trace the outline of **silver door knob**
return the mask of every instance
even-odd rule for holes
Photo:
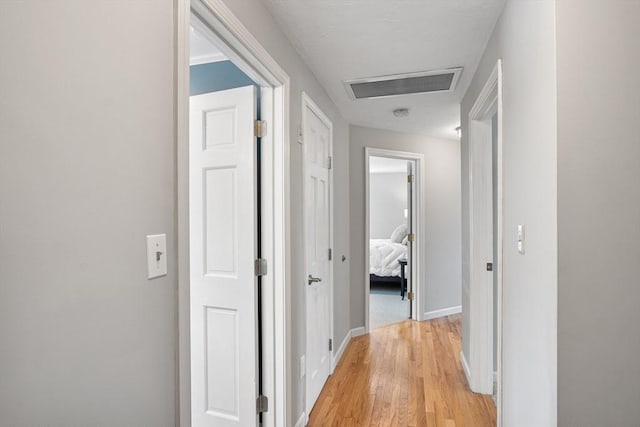
[[[313,277],[310,273],[308,276],[308,285],[312,285],[310,284],[321,282],[322,280],[321,278]]]

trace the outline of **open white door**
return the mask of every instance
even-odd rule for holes
[[[415,233],[414,226],[413,203],[414,186],[415,174],[413,162],[407,160],[407,228],[408,232],[407,247],[407,262],[408,264],[406,269],[407,291],[407,295],[409,302],[409,313],[408,318],[413,320],[416,310],[415,304],[414,265],[414,261],[413,257],[414,253],[414,247]]]
[[[331,273],[329,256],[330,242],[330,160],[331,128],[326,118],[318,116],[317,112],[305,104],[303,114],[304,120],[305,204],[305,231],[307,287],[306,294],[307,325],[306,382],[306,408],[310,412],[322,389],[330,373],[331,367],[330,335],[331,321]]]
[[[255,426],[257,422],[256,408],[257,386],[257,356],[256,279],[255,275],[257,210],[256,201],[256,140],[254,136],[254,123],[256,115],[256,94],[253,86],[239,88],[190,97],[190,180],[189,184],[190,214],[191,370],[192,427],[226,426]]]

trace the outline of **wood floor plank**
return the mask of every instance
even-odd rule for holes
[[[424,322],[407,321],[375,329],[368,335],[357,337],[351,341],[334,373],[329,379],[311,413],[308,426],[349,426],[492,427],[496,425],[495,407],[491,397],[474,393],[469,389],[459,359],[461,343],[461,316],[456,315]]]

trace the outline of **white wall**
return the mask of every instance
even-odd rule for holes
[[[640,124],[640,2],[616,0],[565,0],[557,2],[558,56],[558,189],[559,273],[558,366],[558,423],[562,426],[601,426],[616,427],[635,426],[640,423],[640,341],[637,334],[640,321],[640,189]]]
[[[370,196],[369,201],[370,223],[370,238],[375,239],[389,239],[394,230],[400,225],[406,223],[406,218],[404,216],[404,211],[407,207],[407,172],[403,173],[370,173]],[[406,160],[402,163],[406,164]]]
[[[161,427],[174,425],[176,418],[177,289],[175,240],[176,206],[174,0],[90,1],[38,1],[0,2],[0,180],[0,361],[0,424],[13,426],[128,425]],[[259,0],[234,0],[226,3],[291,77],[291,154],[292,330],[289,373],[291,408],[289,424],[303,412],[304,384],[298,377],[298,358],[305,352],[304,265],[302,254],[302,151],[296,137],[301,117],[301,91],[305,90],[334,122],[334,166],[335,192],[334,336],[339,343],[350,329],[349,258],[341,263],[341,255],[349,256],[348,126]],[[168,232],[169,276],[153,281],[146,281],[145,234]]]
[[[499,58],[504,60],[504,114],[503,131],[504,153],[504,320],[503,342],[504,374],[504,425],[523,427],[556,426],[557,296],[557,185],[556,162],[557,147],[556,104],[556,74],[555,1],[507,1],[504,11],[495,28],[471,85],[462,102],[461,113],[462,130],[463,246],[463,349],[469,361],[468,289],[469,279],[468,141],[467,136],[469,111]],[[526,255],[520,255],[516,248],[516,231],[518,223],[526,226]]]
[[[365,326],[364,304],[366,263],[364,258],[365,238],[364,220],[365,216],[365,147],[370,147],[420,153],[425,155],[426,188],[422,190],[426,205],[426,223],[427,247],[425,259],[418,261],[424,263],[427,273],[424,305],[427,311],[434,311],[460,305],[461,282],[460,187],[460,145],[458,141],[437,139],[427,136],[401,133],[356,126],[350,126],[350,165],[351,227],[350,232],[351,242],[351,324],[352,328]]]
[[[40,1],[0,2],[0,227],[0,426],[174,426],[176,411],[176,237],[174,105],[174,5],[172,0],[144,1]],[[151,281],[146,280],[145,234],[167,233],[169,276]]]

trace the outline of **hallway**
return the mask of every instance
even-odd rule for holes
[[[418,426],[472,427],[495,426],[495,407],[491,397],[472,393],[468,388],[459,359],[462,316],[456,315],[419,323],[407,321],[375,329],[370,334],[353,339],[334,373],[327,382],[311,414],[308,426]]]

